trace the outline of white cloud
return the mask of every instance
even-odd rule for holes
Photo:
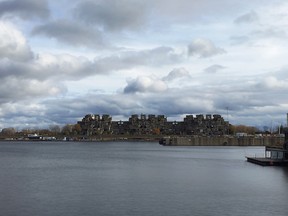
[[[28,45],[26,40],[22,33],[15,28],[12,24],[5,22],[1,22],[0,20],[0,59],[6,58],[11,59],[18,61],[25,61],[31,59],[33,54],[32,53],[29,46]]]
[[[188,49],[188,55],[191,56],[197,55],[198,56],[202,58],[205,58],[214,56],[220,54],[224,54],[226,51],[223,49],[215,46],[213,42],[207,39],[200,38],[198,39],[193,40],[191,44],[189,44]]]
[[[165,81],[169,81],[174,80],[180,78],[190,78],[190,75],[188,71],[184,68],[176,68],[174,69],[166,76],[162,78]]]
[[[124,89],[124,93],[138,93],[153,92],[157,93],[158,92],[162,92],[166,90],[167,88],[166,84],[161,80],[157,80],[149,77],[137,77],[136,79],[129,81],[128,80],[128,84]]]
[[[259,85],[261,85],[266,88],[274,90],[277,89],[282,89],[283,91],[288,89],[288,80],[279,80],[275,77],[271,76],[267,76],[269,77],[264,78],[263,82]]]
[[[204,72],[209,73],[216,73],[220,70],[222,70],[226,68],[227,67],[225,67],[221,65],[216,64],[212,65],[204,69]]]

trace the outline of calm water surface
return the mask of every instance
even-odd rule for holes
[[[107,215],[116,216],[142,216],[146,215],[169,216],[199,215],[204,216],[226,215],[241,216],[245,215],[254,216],[288,216],[288,169],[278,167],[263,167],[245,162],[245,155],[259,155],[264,153],[264,149],[260,147],[164,147],[154,143],[143,143],[121,142],[117,143],[51,142],[0,142],[0,215],[7,216],[97,216]]]

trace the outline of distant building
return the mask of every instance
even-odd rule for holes
[[[187,115],[184,119],[184,121],[167,121],[167,118],[163,115],[158,115],[158,116],[150,114],[150,115],[141,114],[140,116],[136,114],[130,116],[129,121],[112,121],[112,117],[106,114],[101,116],[97,114],[88,114],[80,121],[78,123],[81,127],[81,131],[82,135],[88,136],[104,134],[114,134],[119,135],[123,134],[132,135],[147,135],[151,134],[174,135],[204,135],[208,136],[217,135],[223,135],[228,134],[229,128],[229,122],[225,121],[220,115],[206,115],[204,118],[204,115],[196,115],[196,117],[192,115]]]
[[[112,126],[112,117],[111,117],[108,115],[103,115],[101,119],[100,115],[94,115],[88,114],[90,115],[87,115],[80,121],[78,123],[81,127],[81,132],[82,134],[87,136],[103,134],[111,134],[112,132],[111,128]]]
[[[238,132],[234,135],[236,135],[236,137],[244,137],[248,136],[248,134],[243,132]]]

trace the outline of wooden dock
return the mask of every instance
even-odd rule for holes
[[[248,162],[249,162],[263,166],[288,166],[288,160],[279,159],[263,158],[250,157],[246,157]]]

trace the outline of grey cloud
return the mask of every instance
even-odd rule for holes
[[[240,16],[234,20],[234,23],[238,24],[247,23],[253,23],[259,20],[258,14],[254,11],[250,11],[250,12]]]
[[[187,97],[185,93],[185,98],[171,92],[165,92],[157,94],[119,94],[105,95],[100,94],[90,95],[83,95],[78,98],[69,99],[57,100],[44,101],[42,104],[46,109],[45,115],[53,121],[58,122],[65,123],[69,122],[74,123],[88,113],[109,114],[113,116],[119,115],[128,117],[132,114],[163,114],[167,116],[190,113],[209,112],[205,105],[203,108],[203,98],[193,98],[193,96]],[[97,98],[97,100],[91,100],[91,98]]]
[[[141,93],[146,92],[155,92],[153,93],[161,92],[165,91],[167,88],[166,84],[161,80],[159,80],[153,79],[149,77],[139,77],[135,79],[128,82],[128,84],[124,89],[124,93],[137,93],[137,92]]]
[[[279,80],[278,78],[271,76],[264,76],[259,79],[259,77],[253,77],[253,81],[254,80],[258,79],[258,82],[249,82],[247,79],[245,82],[245,79],[237,82],[232,83],[226,86],[224,85],[220,88],[213,87],[217,93],[213,97],[214,105],[216,109],[228,107],[231,111],[239,113],[249,110],[259,111],[268,107],[272,107],[276,110],[280,108],[281,104],[288,99],[288,95],[282,93],[287,91],[287,86],[288,80]],[[233,86],[233,88],[230,87]],[[266,99],[269,98],[269,100]]]
[[[113,116],[118,115],[124,116],[128,116],[134,113],[144,113],[146,108],[141,105],[141,104],[135,96],[137,95],[127,94],[115,94],[107,96],[106,94],[89,94],[87,95],[83,95],[78,98],[74,98],[70,99],[66,98],[62,100],[62,106],[59,105],[60,101],[56,99],[43,101],[42,104],[46,109],[45,115],[49,117],[52,121],[63,124],[74,123],[79,120],[85,115],[89,113],[102,114],[109,114]],[[91,98],[97,98],[97,100],[91,100]]]
[[[85,58],[80,58],[68,55],[54,56],[42,56],[34,65],[35,76],[39,76],[41,78],[49,76],[58,78],[61,77],[67,79],[77,79],[99,74],[106,74],[117,71],[130,69],[141,66],[146,66],[157,67],[162,65],[173,64],[180,61],[184,57],[174,52],[173,48],[165,47],[158,47],[150,50],[130,51],[120,52],[116,55],[109,56],[95,59],[94,61],[90,61]],[[46,63],[47,59],[51,59],[49,64]]]
[[[287,39],[287,33],[285,30],[277,28],[278,27],[265,27],[260,30],[255,30],[248,33],[247,34],[247,35],[238,36],[234,36],[230,37],[230,39],[232,43],[232,45],[237,45],[246,43],[250,43],[252,44],[255,42],[259,42],[260,39],[272,38],[281,39]]]
[[[57,81],[60,80],[73,80],[97,74],[99,72],[96,71],[92,62],[85,58],[70,56],[72,55],[55,55],[43,54],[37,56],[32,60],[28,62],[18,62],[6,60],[7,61],[0,61],[0,78],[12,77],[20,79],[32,79],[40,81],[51,80]]]
[[[248,36],[231,36],[230,39],[232,43],[230,44],[235,45],[242,44],[246,42],[250,41],[251,38]]]
[[[20,62],[16,62],[9,60],[5,59],[0,61],[0,78],[3,79],[7,77],[16,77],[21,78],[27,76],[27,75],[29,72],[29,64],[27,63]]]
[[[74,10],[74,14],[77,19],[79,19],[88,24],[94,25],[102,29],[110,31],[121,31],[125,30],[132,31],[145,29],[146,27],[150,27],[150,30],[159,31],[159,28],[170,26],[178,22],[192,24],[190,23],[209,22],[218,17],[230,17],[237,13],[240,11],[247,10],[247,6],[248,4],[250,9],[255,4],[247,0],[240,1],[234,0],[223,0],[219,1],[203,0],[199,1],[183,0],[174,1],[160,0],[149,1],[135,0],[87,0],[83,1],[79,1]]]
[[[159,66],[167,64],[173,64],[182,61],[183,57],[181,54],[177,54],[173,48],[167,47],[159,47],[152,49],[148,50],[132,51],[121,52],[117,55],[113,55],[108,57],[97,59],[95,61],[95,66],[98,71],[111,71],[115,70],[128,69],[139,66]]]
[[[33,53],[30,49],[29,47],[24,47],[26,46],[21,47],[17,47],[17,45],[15,44],[7,44],[3,46],[0,45],[0,59],[6,58],[18,61],[27,61],[33,58]]]
[[[287,34],[285,30],[277,28],[278,27],[270,27],[265,29],[259,30],[257,30],[250,33],[250,35],[254,37],[259,39],[260,38],[280,38],[287,39]]]
[[[283,80],[287,79],[288,67],[287,65],[286,65],[282,67],[274,73],[274,76],[281,80]]]
[[[226,94],[222,94],[218,96],[216,96],[213,103],[216,109],[229,110],[232,112],[240,112],[244,110],[254,109],[255,108],[259,107],[275,105],[276,104],[270,103],[272,102],[263,101],[262,97],[257,99],[253,93],[253,95],[248,93],[236,94],[233,96],[231,93],[227,92]]]
[[[49,11],[47,0],[40,0],[42,1],[36,0],[5,0],[0,2],[0,16],[7,16],[12,17],[17,16],[15,17],[20,17],[23,19],[30,19],[35,17],[46,18],[48,17],[50,12]]]
[[[197,55],[202,58],[212,57],[213,56],[226,53],[227,52],[223,49],[215,46],[213,42],[207,39],[199,38],[201,39],[194,39],[192,43],[188,45],[188,55],[191,56]]]
[[[34,118],[44,123],[51,124],[51,122],[58,124],[75,123],[88,113],[109,114],[113,116],[117,115],[126,116],[133,114],[163,114],[167,116],[179,116],[187,114],[198,114],[215,113],[222,114],[225,118],[227,106],[229,109],[229,117],[232,121],[239,120],[244,113],[246,117],[246,124],[254,125],[255,116],[253,119],[254,114],[259,114],[260,110],[264,109],[264,113],[266,112],[265,107],[269,107],[276,112],[280,109],[283,111],[283,107],[279,106],[280,103],[288,100],[288,95],[283,94],[283,89],[279,89],[272,92],[267,90],[265,86],[260,88],[242,81],[236,83],[232,83],[233,87],[224,85],[220,89],[218,84],[214,86],[200,86],[186,87],[174,89],[166,89],[155,94],[150,91],[143,91],[139,94],[115,93],[116,94],[101,94],[97,93],[84,95],[79,95],[72,98],[56,98],[49,100],[41,100],[35,108],[39,112],[35,113]],[[25,110],[22,115],[27,116],[27,121],[35,122],[29,119],[28,113],[30,108],[27,104],[23,103],[13,109],[14,114],[19,110]],[[8,115],[12,112],[11,109],[2,110],[2,116],[10,116],[12,119],[14,115]],[[281,100],[274,96],[280,94]],[[137,83],[136,79],[130,83]],[[154,79],[155,83],[159,81]],[[39,96],[34,94],[35,98]],[[17,117],[14,120],[16,123]]]
[[[221,18],[220,19],[224,17],[229,19],[232,16],[243,11],[253,8],[254,5],[257,5],[257,2],[246,0],[238,1],[240,0],[220,0],[216,1],[206,0],[179,0],[175,1],[169,0],[171,1],[163,0],[156,0],[150,4],[154,4],[155,11],[160,12],[162,16],[167,19],[163,19],[164,22],[168,19],[170,23],[173,22],[179,22],[179,21],[187,23],[197,23],[197,25],[202,22],[206,23],[216,19]],[[268,0],[263,0],[263,2],[268,2]]]
[[[199,98],[194,95],[187,95],[187,94],[183,92],[181,92],[185,94],[185,96],[176,96],[176,94],[172,94],[172,92],[168,93],[172,96],[168,97],[164,95],[161,95],[162,98],[159,97],[155,98],[148,98],[150,99],[145,101],[145,105],[148,107],[150,106],[157,114],[161,114],[162,113],[167,116],[179,116],[189,114],[200,114],[211,113],[211,102],[205,98],[201,97],[202,98]]]
[[[164,47],[159,47],[149,50],[121,52],[117,55],[110,56],[96,59],[92,61],[84,57],[78,57],[66,54],[61,55],[41,54],[35,55],[34,59],[27,62],[16,62],[12,60],[4,60],[0,61],[0,78],[11,77],[17,77],[22,79],[31,78],[42,81],[45,80],[73,80],[82,79],[90,76],[102,74],[107,74],[116,71],[142,66],[149,66],[156,67],[181,61],[182,56],[175,53],[175,52],[172,48]]]
[[[174,69],[166,76],[161,79],[165,81],[170,81],[180,78],[190,78],[190,75],[188,71],[184,68],[176,68]]]
[[[18,79],[14,77],[7,77],[3,79],[1,79],[2,83],[0,87],[0,104],[8,103],[12,101],[20,101],[24,100],[29,99],[32,101],[37,98],[53,96],[59,95],[60,94],[66,92],[66,88],[56,83],[49,81],[40,81],[33,79]]]
[[[147,114],[163,114],[167,116],[188,114],[195,113],[210,113],[213,108],[213,104],[209,98],[203,98],[203,90],[198,90],[188,89],[167,89],[164,91],[152,95],[150,91],[146,92],[141,92],[141,94],[133,94],[121,93],[108,95],[96,94],[83,95],[78,98],[65,99],[60,102],[65,106],[59,106],[60,101],[56,100],[53,100],[46,104],[48,110],[58,110],[57,113],[64,113],[70,110],[79,114],[78,119],[89,113],[97,113],[102,114],[107,113],[113,116],[117,115],[128,116],[132,114],[138,114],[142,113]],[[91,98],[97,98],[97,100],[91,100]]]
[[[207,73],[216,73],[220,70],[227,68],[221,65],[215,64],[216,65],[212,65],[204,69],[204,72]]]
[[[17,61],[27,61],[33,58],[33,53],[30,49],[30,47],[24,45],[23,47],[19,46],[15,43],[11,43],[7,44],[0,44],[0,59],[5,59],[3,58],[11,59]]]
[[[35,27],[32,32],[32,35],[42,35],[55,39],[60,42],[71,45],[76,46],[83,46],[88,47],[95,48],[101,47],[105,45],[101,32],[95,29],[91,28],[87,28],[87,26],[81,25],[76,22],[74,22],[66,20],[59,20],[54,22],[46,23],[46,24]]]
[[[145,23],[147,4],[145,1],[131,0],[124,0],[120,1],[116,0],[98,0],[94,1],[88,0],[89,1],[84,1],[77,5],[74,12],[77,17],[85,22],[90,24],[94,24],[101,28],[108,30],[116,31],[123,30],[132,30],[141,28]]]
[[[274,76],[266,76],[259,80],[254,86],[257,89],[261,89],[264,93],[264,91],[275,92],[287,91],[288,89],[288,79],[279,78]]]
[[[0,110],[0,127],[5,128],[3,127],[11,126],[15,128],[20,130],[24,128],[26,128],[33,129],[31,128],[37,129],[48,128],[50,125],[55,124],[46,114],[45,112],[47,107],[44,106],[40,104],[34,103],[34,102],[30,100],[28,104],[28,102],[24,100],[25,101],[17,101],[17,103],[13,102],[4,104],[1,105]]]

